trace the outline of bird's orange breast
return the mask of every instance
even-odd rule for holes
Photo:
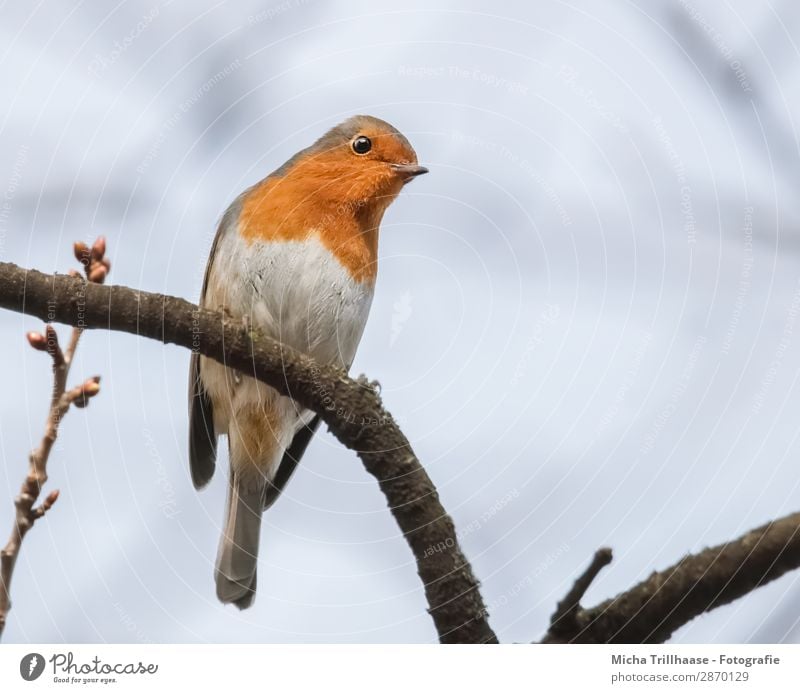
[[[375,216],[348,203],[344,186],[341,197],[329,190],[321,196],[313,177],[290,175],[282,177],[270,177],[254,188],[245,198],[239,217],[239,231],[247,242],[264,241],[303,241],[315,234],[327,249],[336,257],[354,281],[374,283],[377,269],[378,228],[382,214]]]

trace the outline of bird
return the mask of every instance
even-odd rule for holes
[[[235,199],[222,216],[208,257],[199,306],[224,313],[324,364],[350,368],[363,333],[372,302],[377,275],[379,228],[386,209],[408,182],[427,172],[407,138],[388,122],[372,116],[356,115],[337,125]],[[217,596],[221,602],[247,609],[255,599],[262,513],[276,501],[299,462],[319,423],[319,417],[265,384],[198,353],[191,354],[189,376],[189,454],[191,478],[196,489],[206,487],[215,472],[219,436],[227,436],[229,459],[227,502],[214,571]]]

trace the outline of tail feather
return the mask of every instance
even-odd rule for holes
[[[263,503],[263,488],[248,488],[243,485],[235,473],[231,470],[225,525],[218,552],[215,572],[217,597],[224,603],[233,603],[241,609],[249,607],[255,599],[257,563]]]

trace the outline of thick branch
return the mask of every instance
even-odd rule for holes
[[[220,314],[200,309],[186,300],[124,288],[87,283],[71,276],[49,275],[0,262],[0,307],[85,329],[102,328],[126,332],[189,348],[264,382],[320,415],[334,435],[346,446],[356,451],[370,474],[376,477],[393,515],[413,551],[440,642],[472,643],[498,641],[490,628],[477,581],[458,544],[453,523],[441,505],[435,487],[414,454],[409,443],[389,413],[384,410],[375,386],[349,378],[343,370],[317,364],[311,359]],[[445,547],[440,551],[430,551],[430,547]]]
[[[670,568],[653,574],[644,581],[625,592],[592,608],[578,611],[570,629],[551,627],[543,642],[604,643],[661,643],[669,639],[676,630],[700,614],[733,601],[795,569],[800,568],[800,513],[795,513],[755,529],[733,541],[706,549],[700,553],[687,556]]]

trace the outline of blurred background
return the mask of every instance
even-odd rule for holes
[[[4,3],[0,12],[0,260],[61,273],[73,266],[71,242],[107,235],[114,283],[196,299],[216,223],[233,198],[332,126],[355,112],[381,116],[406,133],[431,173],[408,187],[384,217],[376,298],[354,369],[382,382],[385,404],[400,422],[452,513],[502,642],[540,638],[551,612],[598,546],[612,545],[616,560],[593,585],[585,602],[594,604],[692,552],[800,508],[798,419],[800,352],[799,54],[800,6],[787,0],[490,3],[434,0],[381,3],[300,1],[64,3]],[[244,612],[217,603],[212,576],[226,489],[226,456],[208,490],[196,494],[188,475],[186,402],[188,351],[125,335],[98,331],[84,335],[72,380],[102,374],[104,390],[86,411],[70,411],[49,464],[49,487],[62,489],[57,507],[26,539],[16,571],[6,642],[433,642],[435,634],[410,552],[361,462],[324,431],[317,435],[287,491],[264,519],[256,605]],[[40,322],[0,312],[4,396],[0,402],[0,533],[12,527],[14,497],[25,473],[28,453],[42,435],[50,384],[49,360],[28,347],[23,333]],[[681,629],[672,642],[797,642],[800,638],[800,574],[794,573]]]

